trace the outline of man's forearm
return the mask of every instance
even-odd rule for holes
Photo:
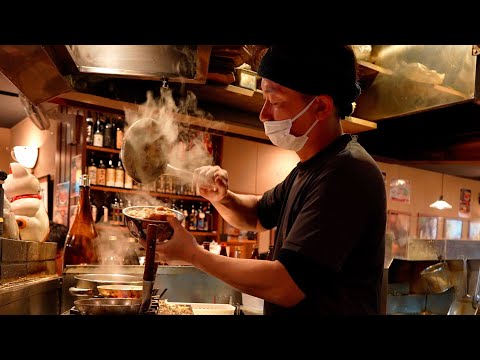
[[[259,224],[256,209],[260,196],[254,195],[237,194],[229,190],[228,191],[227,196],[220,202],[216,202],[212,203],[224,220],[228,222],[231,225],[239,229],[254,231],[259,231],[266,230]]]

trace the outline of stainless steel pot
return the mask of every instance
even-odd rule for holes
[[[428,290],[432,293],[442,293],[444,292],[453,286],[453,282],[451,276],[447,263],[444,260],[439,262],[424,269],[420,274],[424,280],[427,286]]]
[[[89,299],[83,299],[74,301],[74,304],[77,310],[83,315],[129,315],[138,314],[142,300],[141,299],[127,298],[91,298]]]
[[[89,297],[99,295],[98,291],[97,286],[102,285],[142,285],[143,281],[142,277],[130,275],[118,274],[84,274],[75,276],[77,283],[75,287],[70,287],[69,291],[72,296]]]

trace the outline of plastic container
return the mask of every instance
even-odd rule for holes
[[[263,312],[264,300],[260,298],[249,295],[245,293],[242,293],[242,309],[245,314],[254,314],[263,315]]]

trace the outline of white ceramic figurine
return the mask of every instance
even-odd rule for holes
[[[15,215],[19,230],[19,236],[21,240],[45,242],[49,234],[49,218],[40,194],[40,184],[37,178],[28,171],[28,170],[18,163],[10,163],[10,173],[3,184],[5,195],[10,202],[11,210]]]

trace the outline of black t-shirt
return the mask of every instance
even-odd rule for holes
[[[355,136],[344,133],[326,148],[307,161],[298,163],[284,181],[265,193],[258,204],[257,213],[261,224],[268,229],[277,228],[273,260],[280,260],[293,279],[306,295],[305,299],[291,309],[265,302],[265,314],[345,315],[354,314],[378,314],[380,310],[380,301],[383,271],[386,215],[386,198],[384,182],[380,169],[374,160],[356,140]]]

